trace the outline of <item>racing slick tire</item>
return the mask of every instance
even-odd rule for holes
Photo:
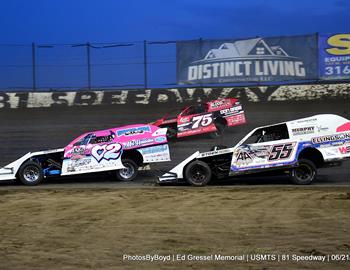
[[[123,165],[127,168],[121,169],[116,171],[116,176],[118,180],[125,181],[131,181],[135,179],[137,177],[138,173],[138,168],[139,166],[131,159],[123,159],[122,161]]]
[[[190,185],[199,187],[207,185],[209,181],[210,181],[212,176],[212,172],[210,168],[207,163],[200,161],[197,160],[192,162],[186,167],[185,172],[185,178]]]
[[[217,130],[209,134],[210,138],[214,139],[217,138],[221,137],[223,135],[225,127],[226,126],[219,122],[218,122],[214,124],[216,125],[215,126]]]
[[[43,181],[44,177],[43,171],[40,165],[36,162],[31,161],[27,161],[22,165],[21,166],[18,172],[18,178],[21,183],[25,185],[32,186],[37,185]]]
[[[312,183],[316,177],[317,173],[317,169],[314,163],[311,161],[307,159],[300,159],[298,162],[299,165],[291,170],[290,176],[291,180],[294,184],[301,185],[308,185]]]

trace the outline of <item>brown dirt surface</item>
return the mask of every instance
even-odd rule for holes
[[[33,190],[29,189],[1,190],[0,199],[0,269],[13,270],[34,269],[282,269],[349,269],[350,261],[317,262],[273,261],[193,261],[189,260],[181,261],[158,262],[122,260],[124,254],[135,255],[158,254],[162,255],[191,254],[204,256],[212,254],[253,256],[257,254],[280,254],[315,255],[350,254],[350,187],[210,187],[202,188],[180,187],[171,187],[157,188],[90,189],[81,189]]]

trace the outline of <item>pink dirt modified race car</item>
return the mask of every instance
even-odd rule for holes
[[[220,99],[194,105],[185,108],[178,115],[172,116],[168,114],[153,123],[155,125],[161,127],[167,127],[168,129],[167,135],[169,139],[177,138],[207,133],[213,138],[219,137],[223,132],[225,128],[240,125],[246,123],[245,113],[238,99],[230,98]]]
[[[45,178],[51,176],[64,176],[107,171],[116,171],[116,179],[127,181],[133,180],[137,175],[139,167],[149,163],[166,161],[170,161],[170,154],[166,136],[167,128],[159,128],[153,125],[139,125],[132,125],[98,131],[94,131],[83,134],[74,140],[63,149],[58,149],[28,153],[17,160],[0,169],[0,180],[18,180],[24,184],[29,185],[37,185]]]

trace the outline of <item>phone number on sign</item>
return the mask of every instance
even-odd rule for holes
[[[325,67],[325,74],[328,75],[349,75],[350,73],[350,65],[345,65],[347,66],[337,66]]]

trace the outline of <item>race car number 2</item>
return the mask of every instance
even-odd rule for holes
[[[109,160],[115,160],[119,158],[121,154],[121,150],[122,148],[121,144],[117,143],[112,143],[114,144],[104,145],[98,145],[93,147],[91,151],[91,155],[95,158],[97,162],[100,162],[104,159],[108,161]]]
[[[213,122],[212,115],[213,114],[206,114],[204,115],[194,116],[192,119],[193,122],[192,129],[195,129],[199,127],[200,126],[208,126]]]

